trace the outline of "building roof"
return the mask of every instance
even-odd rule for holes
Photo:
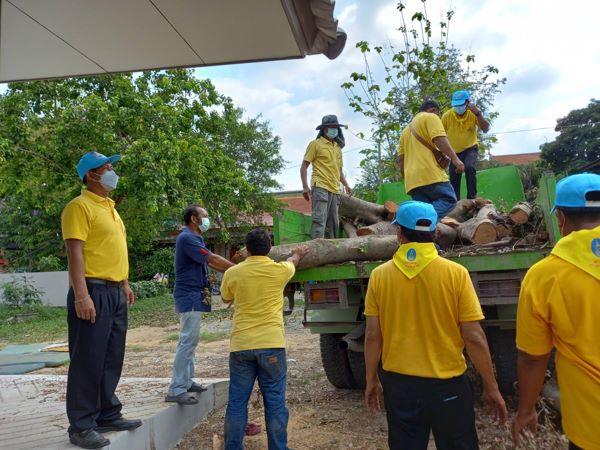
[[[525,165],[531,162],[536,161],[540,159],[541,152],[533,152],[531,153],[522,153],[503,155],[491,155],[491,159],[498,162],[505,164],[521,165]]]
[[[19,81],[182,67],[193,67],[256,61],[302,58],[311,54],[324,54],[331,59],[337,57],[345,45],[346,35],[332,15],[336,3],[329,0],[246,0],[210,1],[188,0],[107,0],[97,1],[65,0],[0,0],[0,82]]]

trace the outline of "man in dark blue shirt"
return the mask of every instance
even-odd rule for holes
[[[169,387],[166,401],[187,405],[198,403],[197,393],[203,392],[207,389],[193,380],[194,372],[195,352],[199,339],[201,312],[211,312],[210,295],[210,286],[208,276],[208,266],[222,273],[234,264],[222,257],[211,252],[205,245],[202,235],[209,229],[210,225],[207,211],[198,205],[190,205],[184,212],[184,221],[186,226],[176,240],[175,263],[175,280],[174,295],[176,311],[180,317],[180,334],[173,369],[172,381]]]

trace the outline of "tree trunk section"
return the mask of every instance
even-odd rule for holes
[[[398,248],[397,236],[388,236],[360,236],[355,238],[341,239],[316,239],[298,244],[288,244],[272,247],[268,256],[277,262],[284,261],[291,256],[292,250],[302,244],[309,246],[309,253],[299,262],[298,269],[355,261],[378,261],[391,259]],[[236,253],[232,261],[241,263],[248,255],[245,248]]]
[[[383,221],[375,224],[359,228],[357,231],[357,236],[376,235],[396,235],[396,226],[387,221]]]
[[[391,221],[392,220],[394,219],[396,213],[399,206],[397,203],[390,200],[388,200],[384,202],[384,207],[387,212],[387,219]]]
[[[516,224],[523,224],[527,223],[532,212],[532,208],[528,203],[524,202],[519,202],[512,208],[509,214],[509,218]]]
[[[348,218],[353,219],[358,218],[368,225],[374,224],[384,220],[387,216],[387,212],[384,206],[369,202],[341,193],[340,196],[339,215]]]
[[[445,248],[449,247],[455,242],[458,235],[457,229],[453,227],[440,222],[436,227],[436,241],[440,247]]]
[[[483,244],[495,241],[497,237],[497,233],[495,225],[491,220],[475,217],[460,224],[458,228],[458,232],[460,237],[469,241],[475,244]]]
[[[341,221],[343,229],[347,237],[348,238],[352,238],[357,237],[357,229],[355,225],[349,220],[343,220]]]

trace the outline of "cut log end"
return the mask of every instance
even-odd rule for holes
[[[483,244],[495,241],[497,237],[497,233],[496,228],[491,221],[481,221],[478,225],[474,231],[470,240],[476,244]]]

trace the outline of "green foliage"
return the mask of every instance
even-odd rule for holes
[[[130,280],[136,281],[141,280],[149,280],[153,278],[156,273],[170,274],[172,280],[173,279],[174,273],[174,263],[175,247],[164,247],[149,253],[143,254],[139,253],[132,255],[130,273]]]
[[[45,306],[34,306],[28,309],[26,313],[32,313],[36,315],[29,320],[25,321],[18,321],[18,315],[23,313],[23,309],[0,305],[0,342],[17,343],[21,344],[28,343],[51,342],[53,341],[58,342],[67,340],[67,329],[66,308],[61,308]]]
[[[42,297],[43,292],[34,287],[32,283],[24,276],[23,276],[1,284],[2,292],[2,298],[6,306],[17,308],[29,308],[42,304],[41,295]]]
[[[55,255],[48,255],[40,257],[35,263],[34,262],[33,271],[38,272],[43,272],[62,271],[67,270],[67,265],[66,260]]]
[[[207,208],[213,222],[223,227],[245,217],[250,221],[276,209],[276,201],[268,191],[279,187],[274,177],[284,165],[280,152],[280,139],[272,134],[267,123],[258,118],[246,119],[230,98],[218,94],[210,81],[195,79],[191,70],[171,70],[133,75],[127,74],[10,84],[0,100],[0,199],[4,205],[0,217],[0,247],[18,248],[10,254],[14,264],[31,268],[41,256],[64,254],[60,225],[60,214],[67,202],[79,194],[82,186],[74,168],[85,151],[96,150],[105,154],[121,153],[122,159],[115,168],[121,178],[118,188],[111,194],[126,225],[129,247],[138,252],[148,252],[168,223],[180,223],[183,210],[189,203],[198,203]]]
[[[351,107],[371,120],[371,146],[361,151],[363,158],[360,165],[362,170],[361,180],[355,188],[356,195],[371,201],[375,199],[378,187],[381,183],[399,181],[401,177],[397,159],[398,140],[403,129],[417,112],[422,102],[428,99],[436,100],[444,111],[449,108],[452,93],[459,89],[468,89],[478,107],[483,111],[490,122],[498,115],[491,110],[495,96],[506,80],[497,76],[499,72],[496,67],[486,66],[480,69],[472,68],[476,56],[470,54],[466,55],[449,43],[449,26],[455,11],[447,11],[443,20],[439,24],[439,41],[433,42],[433,28],[426,9],[426,0],[422,0],[422,11],[414,13],[408,24],[405,18],[406,1],[397,3],[402,18],[399,30],[405,43],[399,48],[389,45],[373,46],[366,41],[358,42],[356,46],[364,56],[365,71],[352,73],[349,80],[342,84]],[[480,136],[481,146],[485,152],[496,139]],[[378,65],[374,69],[370,59],[374,52]]]
[[[546,167],[557,173],[567,172],[585,164],[600,159],[600,101],[592,99],[587,107],[571,111],[566,117],[558,118],[555,130],[560,133],[556,139],[557,140],[541,145],[541,158]]]
[[[130,282],[129,284],[131,288],[134,293],[136,300],[154,297],[161,296],[168,294],[169,292],[168,288],[163,284],[153,280],[145,281]]]

